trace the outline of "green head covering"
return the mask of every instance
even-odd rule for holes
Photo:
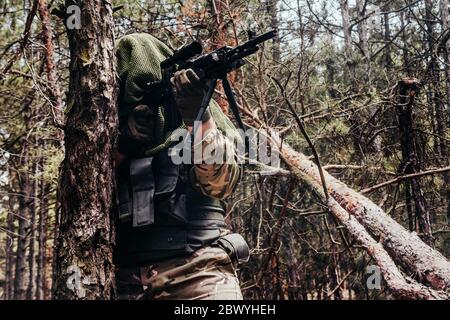
[[[161,72],[160,63],[173,53],[166,45],[156,38],[148,34],[142,33],[135,33],[123,37],[118,41],[116,50],[118,75],[120,79],[121,87],[119,101],[119,114],[127,113],[133,107],[141,103],[143,99],[144,89],[147,83],[159,80],[161,80]]]

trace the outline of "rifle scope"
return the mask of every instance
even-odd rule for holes
[[[203,49],[201,43],[197,41],[195,41],[191,43],[184,46],[178,50],[174,52],[174,54],[166,59],[167,60],[162,61],[160,65],[162,70],[163,69],[167,68],[180,61],[185,61],[189,59],[198,54],[202,53]]]

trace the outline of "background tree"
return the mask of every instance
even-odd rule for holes
[[[64,129],[65,137],[65,158],[62,164],[60,177],[59,194],[61,205],[61,213],[59,223],[59,234],[56,254],[55,298],[60,299],[108,299],[114,296],[113,288],[114,274],[112,259],[112,253],[114,242],[113,217],[114,199],[114,177],[113,150],[116,136],[117,124],[115,59],[112,8],[108,2],[92,0],[93,1],[67,1],[65,6],[76,5],[81,9],[81,29],[72,29],[67,25],[70,54],[70,82],[69,86],[67,118]],[[74,279],[73,286],[68,285],[68,274],[79,276],[78,280]]]

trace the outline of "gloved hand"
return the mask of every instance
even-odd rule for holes
[[[120,125],[120,133],[118,141],[118,151],[124,155],[137,155],[143,146],[152,144],[154,137],[155,114],[153,109],[146,105],[139,105],[133,109],[126,119],[124,119]]]
[[[154,133],[155,113],[154,109],[146,105],[140,105],[135,107],[128,117],[128,127],[130,131],[132,137],[136,140],[144,144],[150,144],[154,137]]]
[[[198,114],[205,92],[205,84],[192,69],[182,69],[184,70],[177,71],[171,79],[171,82],[173,86],[176,105],[186,125],[192,126]],[[202,120],[205,122],[211,117],[208,109],[204,115]]]

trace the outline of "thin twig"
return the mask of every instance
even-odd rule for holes
[[[372,192],[379,189],[387,186],[393,184],[400,182],[404,180],[410,179],[418,177],[436,174],[441,173],[445,173],[450,171],[450,167],[443,167],[445,168],[436,169],[410,174],[405,175],[401,176],[395,178],[376,185],[359,191],[363,194]]]
[[[271,76],[272,80],[276,83],[280,90],[298,126],[302,134],[310,147],[316,162],[319,172],[324,194],[326,200],[326,204],[328,205],[329,195],[320,159],[314,145],[306,131],[303,121],[298,115],[287,96],[284,88],[279,81],[279,80]]]

